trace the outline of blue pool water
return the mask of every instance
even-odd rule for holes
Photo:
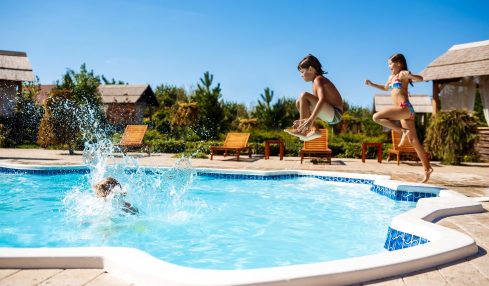
[[[369,190],[370,185],[330,182],[310,177],[280,178],[276,180],[238,179],[217,178],[183,170],[169,170],[152,174],[145,172],[127,173],[112,170],[112,176],[117,178],[128,192],[127,200],[139,209],[139,215],[127,215],[114,204],[95,197],[90,187],[93,182],[89,174],[70,174],[48,175],[0,173],[0,247],[122,246],[138,248],[166,261],[180,265],[208,269],[243,269],[318,262],[372,254],[384,251],[383,247],[389,223],[393,217],[414,207],[416,203],[394,201]]]

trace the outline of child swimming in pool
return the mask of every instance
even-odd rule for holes
[[[424,168],[424,176],[422,182],[424,183],[428,181],[433,171],[427,154],[418,139],[414,123],[415,115],[414,109],[408,98],[408,84],[412,85],[412,81],[423,81],[423,76],[413,74],[408,70],[406,58],[401,54],[394,54],[388,60],[388,65],[391,73],[385,85],[375,84],[369,80],[365,80],[365,84],[384,91],[390,90],[394,106],[377,112],[373,115],[373,119],[376,123],[394,130],[402,135],[399,146],[403,145],[407,138],[415,149],[417,154],[421,161]],[[401,123],[401,128],[396,123],[399,119]]]
[[[122,210],[127,213],[135,215],[139,213],[138,209],[133,206],[129,203],[122,199],[127,195],[122,189],[121,184],[115,179],[111,177],[107,177],[102,180],[94,186],[95,192],[97,197],[106,199],[111,193],[114,193],[114,198],[120,201]]]
[[[318,59],[314,56],[309,54],[299,63],[297,67],[301,74],[301,77],[307,82],[313,82],[312,89],[313,93],[306,92],[302,92],[296,102],[296,105],[300,113],[300,118],[294,122],[292,128],[286,129],[284,131],[299,138],[304,141],[312,140],[321,136],[320,132],[315,125],[316,118],[319,118],[331,125],[340,122],[343,112],[343,99],[333,83],[323,75],[326,73],[323,71],[322,66]]]

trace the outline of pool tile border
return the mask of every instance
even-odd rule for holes
[[[389,226],[388,228],[387,237],[383,247],[389,251],[393,251],[407,248],[430,242],[429,240],[419,236],[397,230]]]

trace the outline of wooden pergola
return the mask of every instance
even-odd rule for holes
[[[489,75],[489,40],[482,41],[455,45],[428,65],[421,73],[425,81],[433,81],[433,89],[432,114],[435,115],[440,109],[440,100],[439,96],[442,84],[450,83],[459,81],[463,78],[485,76]]]

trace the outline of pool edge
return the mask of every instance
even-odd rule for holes
[[[393,218],[390,227],[395,229],[427,238],[429,243],[408,248],[365,256],[317,263],[267,268],[240,270],[207,270],[190,268],[167,263],[137,249],[118,247],[43,248],[0,248],[0,268],[102,268],[124,280],[130,281],[140,285],[153,285],[157,284],[174,285],[309,285],[332,285],[357,283],[419,270],[449,262],[477,253],[478,247],[471,237],[451,229],[432,223],[436,219],[447,216],[480,212],[484,211],[480,202],[473,200],[453,191],[440,188],[439,197],[420,199],[416,208]],[[343,176],[349,175],[345,173],[293,170],[291,171],[252,171],[243,173],[267,173],[272,174],[297,172],[299,174],[321,174]],[[411,184],[389,180],[388,185],[397,189],[402,186],[434,187],[423,184]],[[218,170],[225,173],[244,172],[240,170],[203,169],[208,170]],[[361,174],[363,176],[378,177],[379,180],[385,180],[385,176]],[[18,167],[12,164],[0,164],[12,168]],[[24,166],[26,170],[34,166]],[[61,166],[52,166],[52,170]]]

